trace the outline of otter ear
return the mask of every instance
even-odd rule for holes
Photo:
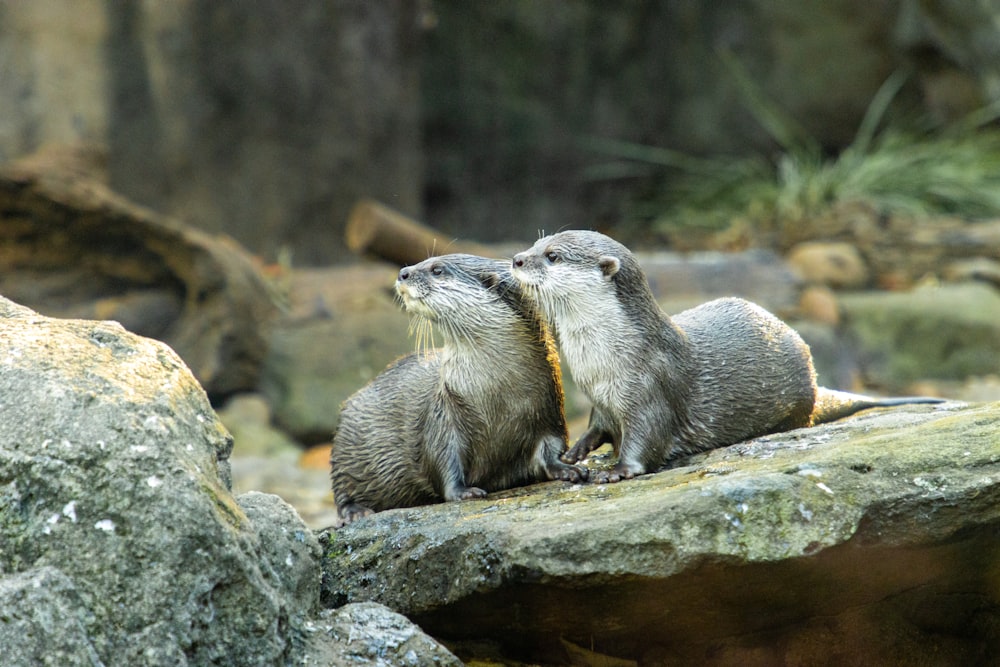
[[[491,289],[495,287],[501,282],[501,276],[497,273],[488,273],[483,275],[481,279],[481,284],[488,289]]]
[[[609,280],[615,276],[620,268],[620,260],[613,256],[601,256],[598,261],[599,266],[606,280]]]

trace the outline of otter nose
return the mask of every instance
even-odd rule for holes
[[[525,264],[526,253],[522,252],[517,254],[513,258],[512,263],[514,268],[522,268]]]
[[[410,277],[411,273],[410,267],[405,267],[400,270],[398,277],[399,281],[406,281]]]

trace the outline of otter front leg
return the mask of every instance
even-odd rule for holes
[[[658,453],[660,449],[657,445],[657,436],[647,432],[643,429],[627,426],[623,436],[617,464],[610,470],[605,470],[598,472],[595,479],[596,483],[613,483],[632,478],[657,469],[658,465],[655,461],[658,457]]]
[[[461,461],[460,453],[466,444],[455,439],[444,448],[444,455],[439,462],[438,476],[440,480],[440,493],[445,501],[477,499],[487,497],[487,492],[480,488],[466,485],[464,468]]]
[[[590,452],[607,442],[611,442],[616,449],[619,443],[613,435],[617,431],[612,420],[597,408],[593,407],[591,413],[587,430],[576,442],[573,447],[562,455],[562,460],[568,463],[576,463],[585,459]]]
[[[427,425],[428,429],[426,444],[430,478],[437,493],[446,501],[486,498],[487,492],[480,488],[466,485],[462,455],[469,447],[469,443],[460,435],[463,431],[458,428],[446,409],[435,411],[435,417],[429,420]]]

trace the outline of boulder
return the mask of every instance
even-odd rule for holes
[[[318,541],[292,508],[277,496],[252,492],[233,498],[228,459],[233,442],[212,411],[205,393],[179,357],[163,343],[129,333],[114,322],[50,319],[0,297],[0,542],[0,640],[5,665],[69,664],[216,665],[313,664],[334,655],[327,664],[349,664],[360,649],[342,647],[341,635],[370,638],[371,647],[399,648],[412,664],[428,664],[430,654],[448,663],[448,653],[410,624],[388,612],[341,613],[337,633],[326,632],[318,613],[320,570]]]
[[[871,411],[831,424],[764,437],[690,458],[672,469],[613,485],[549,483],[493,495],[486,499],[387,511],[320,536],[325,549],[323,603],[331,607],[368,600],[380,602],[410,617],[435,637],[456,643],[459,657],[475,658],[475,647],[492,643],[508,659],[547,663],[566,663],[570,647],[584,647],[598,655],[650,664],[768,665],[773,664],[917,664],[956,665],[982,663],[1000,649],[1000,406],[951,403],[939,407],[917,406]]]

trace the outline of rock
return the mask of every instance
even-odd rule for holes
[[[974,257],[969,259],[952,262],[945,266],[941,273],[943,279],[954,282],[980,281],[1000,290],[1000,261],[978,257]]]
[[[234,454],[232,458],[233,482],[234,493],[240,494],[255,491],[263,491],[269,494],[276,494],[293,506],[303,522],[310,528],[316,530],[338,525],[340,521],[332,496],[328,454],[326,465],[321,469],[303,467],[298,461],[283,457],[247,456]]]
[[[92,146],[53,147],[0,169],[0,293],[51,316],[118,320],[131,331],[167,342],[185,361],[213,397],[254,389],[266,349],[266,327],[276,312],[273,292],[245,250],[226,237],[214,237],[138,206],[107,188],[100,180],[88,174],[85,165],[95,161]]]
[[[856,346],[866,384],[892,392],[902,391],[909,383],[925,379],[954,380],[1000,372],[1000,293],[984,284],[961,284],[957,285],[929,285],[907,292],[869,292],[840,294],[840,300],[846,325]]]
[[[462,665],[458,658],[404,617],[382,605],[368,602],[347,605],[337,610],[324,610],[319,619],[310,628],[313,632],[306,645],[308,659],[301,664],[332,665],[347,665],[366,664],[411,666],[434,665]]]
[[[101,661],[90,639],[82,628],[92,620],[70,578],[55,567],[44,566],[0,577],[0,607],[3,611],[0,626],[0,643],[4,648],[4,663],[8,665],[101,665]]]
[[[262,572],[276,590],[286,592],[288,608],[298,617],[294,623],[294,630],[301,632],[301,617],[315,612],[317,603],[317,562],[321,551],[314,535],[306,526],[293,507],[277,495],[251,491],[238,496],[236,500],[259,537],[260,549],[258,553]]]
[[[115,323],[45,318],[0,297],[0,510],[0,588],[5,600],[4,615],[31,629],[37,644],[26,644],[23,664],[33,664],[31,651],[43,642],[59,649],[69,662],[83,655],[82,664],[275,664],[295,655],[293,638],[317,604],[315,541],[291,510],[274,499],[245,498],[246,511],[230,496],[228,462],[232,441],[214,415],[205,394],[183,362],[165,344],[131,334]],[[37,581],[44,584],[49,593],[29,593]]]
[[[868,268],[858,249],[850,243],[813,241],[801,243],[792,248],[788,254],[787,261],[807,283],[839,289],[858,289],[867,285],[870,277]]]
[[[835,293],[828,287],[814,285],[803,289],[799,302],[799,311],[802,316],[812,321],[832,327],[837,327],[840,323],[840,307]]]
[[[761,438],[694,457],[676,468],[614,485],[548,483],[468,501],[388,511],[320,536],[325,550],[323,603],[332,607],[365,600],[379,602],[409,616],[431,634],[446,641],[495,642],[509,659],[550,664],[568,660],[560,638],[600,654],[652,664],[913,664],[958,665],[982,662],[1000,649],[1000,473],[1000,404],[973,406],[950,404],[868,411],[839,422]]]

